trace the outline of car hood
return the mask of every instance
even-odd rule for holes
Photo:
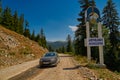
[[[54,57],[42,57],[41,60],[51,60],[52,58],[56,58]]]

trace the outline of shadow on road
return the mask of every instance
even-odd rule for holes
[[[68,68],[63,68],[63,70],[72,70],[80,68],[80,65],[77,66]]]
[[[7,80],[27,80],[31,77],[37,75],[37,74],[42,72],[43,71],[40,67],[39,69],[39,65],[35,66],[17,75]]]
[[[39,67],[37,68],[43,69],[54,68],[56,66],[41,66],[43,67]]]

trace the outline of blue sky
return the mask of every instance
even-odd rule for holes
[[[74,37],[74,33],[71,28],[79,24],[79,22],[77,20],[78,16],[79,18],[78,14],[80,11],[80,3],[79,5],[78,0],[2,0],[2,6],[3,8],[7,7],[7,6],[11,8],[11,9],[13,13],[16,9],[17,10],[19,15],[23,13],[25,18],[29,23],[29,27],[31,31],[31,33],[34,29],[36,34],[39,33],[41,28],[43,28],[46,38],[49,41],[55,41],[59,40],[61,41],[66,40],[67,35],[69,34],[73,37]],[[100,12],[103,12],[101,11],[106,4],[107,0],[95,0],[97,8],[100,9]],[[120,16],[120,0],[113,0],[115,3],[117,7],[118,12]]]

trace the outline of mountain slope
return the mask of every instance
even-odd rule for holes
[[[25,61],[32,60],[40,57],[43,53],[47,52],[47,49],[45,49],[37,44],[37,43],[31,40],[30,40],[27,38],[21,35],[9,30],[4,28],[5,27],[0,26],[0,68],[2,68],[13,65],[21,63]]]

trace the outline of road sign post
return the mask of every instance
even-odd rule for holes
[[[100,13],[98,9],[95,7],[91,6],[89,7],[88,7],[85,13],[85,17],[86,27],[86,38],[85,42],[86,40],[85,44],[87,48],[87,54],[88,62],[92,61],[91,60],[91,51],[90,47],[93,46],[98,46],[99,48],[99,54],[100,66],[102,66],[103,65],[104,67],[104,58],[103,53],[104,39],[102,36],[102,28],[100,20]],[[96,21],[98,25],[98,37],[96,38],[90,38],[90,29],[89,22],[95,23],[94,22]]]
[[[86,22],[86,34],[87,38],[90,38],[90,31],[89,22]],[[87,54],[88,62],[90,62],[91,58],[91,51],[90,46],[87,46]]]
[[[104,61],[103,50],[103,46],[99,46],[99,54],[100,64],[103,65],[104,65]],[[102,28],[100,21],[98,24],[98,37],[101,38],[102,38],[102,30],[101,26]]]

